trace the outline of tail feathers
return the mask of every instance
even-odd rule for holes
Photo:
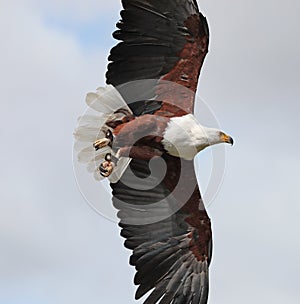
[[[88,93],[86,99],[86,101],[87,105],[98,112],[106,114],[110,114],[121,108],[124,108],[131,112],[128,106],[120,94],[112,85],[107,85],[109,86],[98,88],[96,93]]]
[[[96,93],[91,93],[87,94],[86,102],[89,107],[85,113],[78,120],[78,125],[74,132],[75,143],[74,144],[74,151],[77,156],[77,161],[86,165],[88,172],[93,173],[96,180],[100,180],[104,179],[101,175],[99,169],[100,164],[104,162],[106,154],[110,153],[115,156],[115,152],[108,146],[102,148],[97,151],[96,152],[93,146],[94,142],[105,137],[108,130],[113,131],[106,123],[117,117],[120,114],[115,114],[114,112],[120,109],[125,109],[127,112],[132,113],[128,106],[119,93],[113,86],[109,85],[105,87],[97,89]],[[108,178],[110,182],[114,183],[119,180],[130,162],[131,158],[120,158],[112,174]]]
[[[101,130],[102,129],[91,127],[88,125],[81,126],[80,124],[76,130],[76,131],[74,134],[75,139],[79,141],[90,143],[95,141],[95,139],[104,137],[105,136]]]
[[[106,154],[111,153],[111,148],[109,147],[105,147],[97,151],[93,148],[93,147],[89,146],[80,151],[78,154],[78,161],[81,163],[88,163],[92,161],[98,162],[105,158]]]
[[[101,115],[103,116],[97,115],[90,115],[86,114],[84,115],[79,117],[78,120],[78,124],[80,121],[80,125],[83,126],[88,126],[100,129],[105,123],[107,115]]]

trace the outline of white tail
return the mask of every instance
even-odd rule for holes
[[[108,130],[113,131],[110,127],[106,125],[106,120],[111,120],[114,116],[114,112],[120,109],[125,109],[130,113],[132,113],[130,109],[118,91],[113,86],[109,85],[97,89],[96,93],[87,93],[86,102],[89,107],[83,116],[79,117],[77,127],[74,132],[75,143],[74,148],[77,154],[77,158],[78,162],[85,163],[89,172],[93,173],[96,180],[101,180],[104,178],[100,175],[99,168],[100,164],[104,161],[106,154],[110,153],[115,156],[114,151],[108,146],[95,151],[93,144],[96,140],[104,138]],[[120,178],[129,164],[131,159],[124,157],[125,158],[120,158],[112,174],[108,178],[111,183],[116,183]]]

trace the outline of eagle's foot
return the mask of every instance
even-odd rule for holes
[[[111,146],[113,141],[113,136],[111,131],[109,129],[106,133],[105,138],[104,138],[97,140],[93,143],[93,147],[94,147],[96,151],[107,146]]]
[[[93,143],[93,147],[94,147],[96,151],[109,145],[110,144],[110,140],[106,138],[101,139],[97,140]]]
[[[116,165],[116,162],[112,161],[112,156],[109,152],[105,157],[105,161],[100,164],[99,168],[100,174],[104,177],[109,177],[113,171]]]

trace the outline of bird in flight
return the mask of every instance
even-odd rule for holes
[[[136,268],[134,283],[138,286],[135,297],[139,299],[145,296],[144,304],[206,304],[208,300],[209,280],[209,269],[212,253],[212,238],[211,223],[204,206],[195,175],[193,160],[197,153],[209,146],[221,143],[233,144],[232,138],[220,130],[203,126],[198,122],[193,114],[195,97],[199,75],[209,46],[209,31],[206,19],[199,10],[196,0],[122,0],[121,18],[113,37],[120,41],[110,52],[108,69],[106,75],[107,86],[87,95],[86,101],[91,111],[80,118],[75,134],[75,148],[78,152],[78,160],[84,163],[97,180],[108,179],[112,188],[113,204],[118,211],[119,225],[121,229],[121,236],[125,238],[125,247],[131,250],[130,264]]]

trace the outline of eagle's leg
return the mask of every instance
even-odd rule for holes
[[[93,143],[93,147],[94,147],[96,151],[107,146],[112,146],[113,140],[113,136],[111,131],[109,130],[108,130],[105,135],[105,138],[104,138],[97,140]]]

